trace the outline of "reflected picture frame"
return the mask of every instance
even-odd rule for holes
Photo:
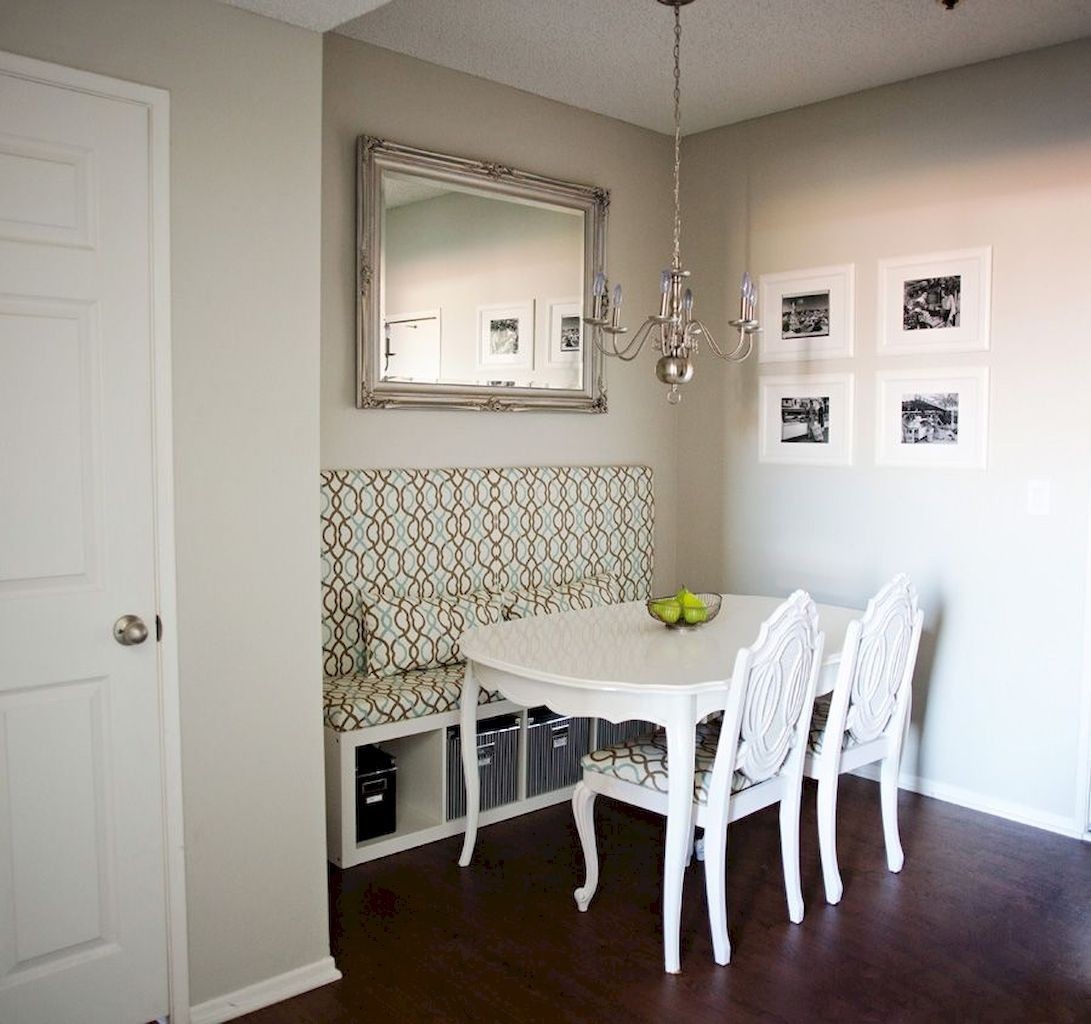
[[[572,366],[578,363],[582,357],[583,347],[583,327],[580,301],[575,298],[551,300],[548,304],[548,346],[546,354],[546,365],[554,367]]]
[[[844,264],[760,275],[759,281],[761,330],[758,357],[760,363],[789,362],[851,358],[854,350],[854,316],[855,264]]]
[[[907,355],[945,352],[960,353],[986,351],[990,348],[991,272],[992,254],[990,245],[971,248],[881,259],[878,264],[878,350],[880,355]]]
[[[853,373],[818,373],[790,375],[767,375],[759,378],[759,462],[786,465],[851,466],[853,461],[854,437],[854,401],[855,381]]]
[[[481,306],[477,308],[478,337],[476,365],[480,368],[500,367],[509,368],[532,369],[534,361],[534,303],[532,299],[523,302]]]
[[[989,400],[989,369],[983,366],[938,366],[925,368],[877,371],[876,376],[875,400],[876,414],[876,464],[880,466],[918,468],[984,469],[987,465]]]

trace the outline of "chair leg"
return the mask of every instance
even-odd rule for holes
[[[572,803],[573,813],[583,852],[585,867],[585,884],[573,891],[578,910],[585,913],[597,889],[599,874],[599,869],[594,822],[594,806],[597,794],[581,781],[573,792]]]
[[[839,903],[843,894],[843,886],[838,865],[836,847],[836,810],[838,783],[838,774],[820,776],[818,782],[817,812],[820,852],[827,903],[834,905]]]
[[[889,870],[895,873],[900,872],[904,863],[904,855],[900,839],[898,823],[898,793],[899,759],[888,756],[881,762],[880,789],[882,815],[885,845]]]
[[[786,893],[790,921],[797,924],[802,922],[804,915],[804,905],[801,886],[799,829],[801,790],[797,785],[793,793],[784,796],[780,805],[780,827],[782,856]]]
[[[726,862],[726,822],[707,826],[703,834],[706,892],[710,929],[713,944],[714,958],[717,964],[726,965],[730,962],[731,948],[727,927]]]

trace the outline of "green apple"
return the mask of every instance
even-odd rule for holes
[[[662,621],[667,624],[672,624],[676,623],[683,613],[683,609],[680,603],[677,599],[665,599],[654,601],[651,606],[653,613]]]
[[[708,611],[704,602],[696,595],[686,590],[679,600],[683,617],[686,623],[692,625],[704,622],[708,619]]]

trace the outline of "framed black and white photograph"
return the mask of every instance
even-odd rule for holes
[[[547,361],[550,366],[567,366],[578,363],[582,356],[583,334],[583,326],[581,314],[581,302],[577,299],[553,300],[549,304],[549,341]]]
[[[991,250],[988,246],[970,249],[880,260],[879,265],[879,351],[886,354],[983,351],[989,348],[989,325]]]
[[[498,366],[531,368],[533,364],[534,342],[534,305],[532,301],[523,303],[482,307],[478,307],[478,367]]]
[[[881,372],[877,374],[877,461],[879,465],[934,467],[985,468],[987,448],[988,372],[986,367],[946,368]]]
[[[762,328],[759,345],[760,362],[803,361],[852,357],[853,351],[853,319],[854,265],[847,265],[762,275],[760,279],[759,309]]]
[[[838,465],[852,465],[854,379],[851,374],[810,374],[794,376],[766,376],[759,379],[760,394],[759,461],[768,463]]]

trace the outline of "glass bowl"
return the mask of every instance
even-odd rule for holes
[[[675,595],[669,595],[648,600],[646,604],[649,615],[656,621],[671,629],[692,629],[716,618],[720,610],[722,598],[720,594],[698,593],[694,595],[704,604],[704,616],[700,616],[699,611],[689,611],[687,616],[687,609],[679,607],[679,617],[673,622],[656,613],[655,606],[668,605],[667,612],[668,616],[674,611],[669,605],[677,603]]]

